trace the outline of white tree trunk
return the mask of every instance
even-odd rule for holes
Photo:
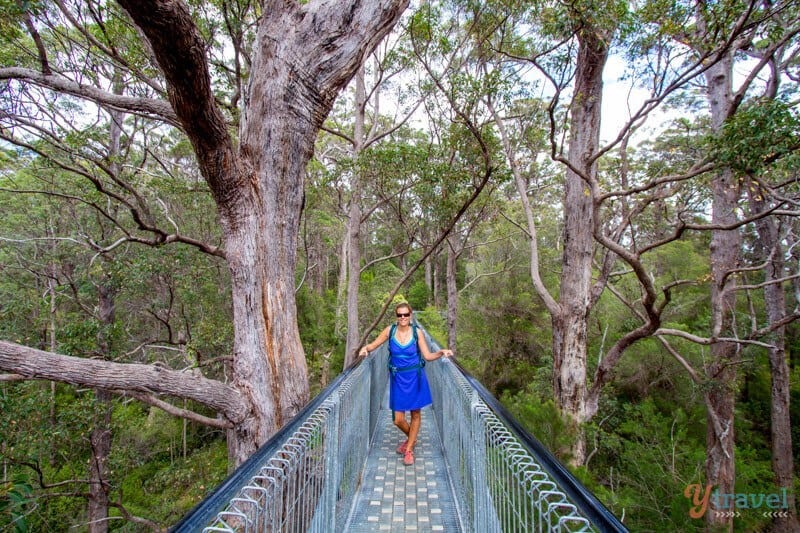
[[[794,478],[794,469],[790,407],[791,388],[790,373],[785,345],[785,327],[779,327],[770,336],[769,362],[771,379],[770,426],[772,458],[772,464],[776,485],[779,490],[786,489],[789,508],[774,519],[774,530],[785,532],[800,532],[793,488]],[[772,218],[763,218],[755,223],[763,256],[767,261],[765,281],[772,283],[764,287],[764,297],[768,324],[778,324],[787,315],[784,282],[777,282],[784,277],[784,250],[781,243],[781,237],[777,221]],[[765,194],[752,182],[748,190],[752,212],[761,212],[766,209]]]

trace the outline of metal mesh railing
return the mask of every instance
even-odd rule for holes
[[[239,532],[327,532],[341,530],[353,505],[388,384],[386,344],[360,364],[342,374],[305,409],[178,524],[172,531]],[[442,439],[444,455],[464,530],[482,532],[579,531],[625,531],[624,527],[532,437],[526,434],[483,387],[450,360],[426,366],[434,401],[433,415]],[[439,347],[428,337],[433,350]]]
[[[387,387],[386,362],[386,349],[377,352],[361,364],[341,375],[285,428],[268,442],[213,493],[174,527],[172,531],[239,532],[333,532],[345,522],[357,492],[362,468],[366,461],[371,436],[374,432],[381,400]]]
[[[440,365],[428,365],[427,372],[434,398],[435,418],[443,443],[444,453],[461,512],[461,520],[466,531],[493,532],[543,532],[626,531],[625,527],[534,438],[522,429],[485,389],[454,362],[446,361]],[[438,344],[429,338],[430,349],[439,350]]]

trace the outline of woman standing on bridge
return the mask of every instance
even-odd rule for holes
[[[418,335],[416,326],[411,324],[412,309],[408,303],[401,303],[396,308],[397,323],[385,328],[374,341],[361,348],[359,355],[366,356],[368,352],[375,350],[388,340],[390,356],[388,365],[391,374],[390,385],[390,407],[394,414],[394,423],[408,438],[397,447],[397,452],[404,456],[404,464],[408,466],[414,463],[413,452],[421,426],[421,409],[431,404],[432,399],[428,382],[424,370],[425,361],[436,360],[443,356],[448,357],[453,355],[451,350],[443,349],[431,354],[424,335]],[[411,411],[411,420],[410,425],[406,420],[405,411]]]

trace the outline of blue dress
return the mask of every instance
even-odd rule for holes
[[[412,334],[410,339],[406,344],[402,344],[395,338],[395,334],[391,334],[389,339],[390,365],[390,409],[394,411],[404,411],[420,409],[433,403],[427,378],[424,369],[421,364],[423,361],[417,345],[416,336]]]

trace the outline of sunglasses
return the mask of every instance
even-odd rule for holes
[[[411,313],[398,313],[395,315],[399,318],[406,318],[411,316]]]

